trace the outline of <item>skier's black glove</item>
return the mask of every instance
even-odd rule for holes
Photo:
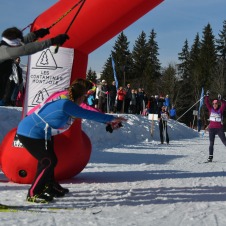
[[[36,38],[42,38],[47,35],[50,34],[50,33],[48,28],[42,28],[33,32],[36,36]]]
[[[69,39],[69,36],[66,34],[61,34],[51,39],[52,45],[63,45],[65,41]]]
[[[209,96],[210,92],[208,89],[206,92],[206,96]]]
[[[106,127],[106,131],[110,133],[114,132],[113,131],[113,129],[111,125],[111,124],[108,124]]]
[[[221,94],[218,94],[218,100],[221,100],[222,99]]]
[[[121,122],[119,123],[115,124],[117,123],[108,124],[106,127],[106,131],[111,133],[114,132],[112,131],[121,127],[123,127],[122,123]]]

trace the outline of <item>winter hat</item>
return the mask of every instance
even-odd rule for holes
[[[8,45],[13,46],[18,46],[22,44],[21,42],[23,41],[23,36],[22,31],[15,27],[11,27],[13,28],[9,28],[4,31],[3,30],[2,36],[2,40],[6,42]]]

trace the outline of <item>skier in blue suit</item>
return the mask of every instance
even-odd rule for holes
[[[83,102],[88,90],[87,81],[82,79],[79,79],[74,81],[68,90],[68,99],[58,99],[54,101],[45,103],[38,112],[34,112],[23,119],[19,124],[17,130],[17,134],[20,141],[29,152],[33,156],[38,160],[38,164],[36,176],[28,192],[27,201],[32,202],[38,202],[45,203],[53,200],[53,197],[61,197],[70,191],[62,186],[54,180],[54,169],[57,164],[57,158],[53,146],[53,130],[61,128],[65,126],[71,118],[81,118],[95,121],[106,124],[113,127],[113,129],[119,128],[122,121],[127,121],[122,117],[116,117],[112,115],[105,114],[98,112],[87,110],[79,106]]]

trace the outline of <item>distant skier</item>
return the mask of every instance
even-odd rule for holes
[[[169,114],[166,110],[166,107],[164,106],[163,105],[159,113],[158,114],[159,126],[160,136],[161,144],[163,144],[165,140],[168,145],[169,143],[169,138],[167,128],[167,121],[169,118]]]
[[[223,113],[226,107],[226,101],[222,100],[220,94],[218,94],[218,99],[214,99],[212,102],[212,107],[209,101],[209,96],[210,92],[208,90],[205,97],[205,104],[209,112],[209,127],[208,125],[209,131],[209,139],[210,143],[209,148],[209,157],[207,160],[208,162],[212,162],[213,158],[215,136],[218,135],[224,145],[226,146],[226,139],[223,128]]]

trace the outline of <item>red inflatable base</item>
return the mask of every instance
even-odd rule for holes
[[[89,139],[86,134],[82,131],[77,128],[80,127],[80,123],[74,123],[70,129],[70,130],[62,134],[58,135],[54,138],[55,146],[54,145],[55,152],[58,158],[58,163],[55,169],[55,177],[57,181],[71,178],[80,173],[85,167],[89,161],[91,153],[91,143]],[[25,148],[15,147],[14,148],[13,143],[16,131],[16,127],[8,133],[5,137],[1,145],[0,153],[1,165],[2,170],[5,175],[10,181],[23,184],[28,184],[32,183],[36,173],[37,165],[37,160],[33,158],[30,154]],[[72,136],[73,133],[74,139]]]

